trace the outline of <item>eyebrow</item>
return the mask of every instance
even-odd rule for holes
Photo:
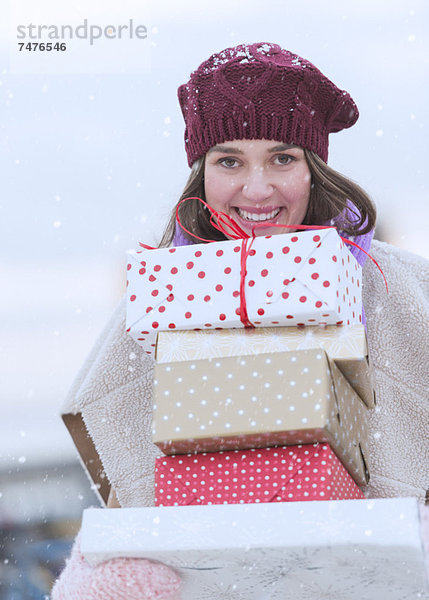
[[[241,155],[245,153],[238,148],[230,146],[217,145],[208,150],[208,154],[215,152],[233,154],[237,154]],[[280,144],[267,150],[271,153],[278,152],[298,147],[294,144]]]

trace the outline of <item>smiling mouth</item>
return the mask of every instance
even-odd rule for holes
[[[267,221],[271,221],[277,217],[280,212],[281,208],[278,208],[266,213],[252,213],[237,207],[235,209],[240,218],[246,221],[251,222],[258,222],[256,223]]]

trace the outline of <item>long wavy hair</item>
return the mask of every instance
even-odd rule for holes
[[[304,153],[311,175],[311,186],[309,202],[307,212],[302,224],[307,225],[323,225],[339,217],[339,226],[342,232],[349,236],[355,236],[367,233],[375,228],[376,216],[376,208],[368,194],[357,184],[328,166],[317,154],[310,150],[304,149]],[[181,221],[185,228],[197,236],[203,238],[216,241],[220,241],[228,239],[225,235],[212,226],[210,222],[210,213],[199,200],[190,200],[181,205],[178,212]],[[195,161],[192,166],[190,175],[182,193],[170,216],[158,247],[167,247],[172,244],[176,230],[176,209],[181,200],[188,197],[198,197],[206,201],[204,183],[205,155]],[[183,231],[183,237],[189,239],[191,243],[203,243],[199,240]],[[352,217],[347,217],[347,207]]]

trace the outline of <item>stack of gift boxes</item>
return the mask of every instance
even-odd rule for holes
[[[361,269],[334,229],[306,232],[133,252],[128,255],[127,331],[155,360],[153,423],[153,441],[166,455],[156,460],[156,505],[223,504],[364,498],[361,488],[368,483],[366,420],[374,401],[361,301]]]

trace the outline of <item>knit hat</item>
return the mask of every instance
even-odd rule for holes
[[[178,88],[178,97],[185,123],[185,145],[189,166],[216,144],[237,139],[265,139],[291,143],[315,151],[326,163],[328,154],[328,134],[353,126],[359,115],[356,104],[348,93],[339,89],[310,62],[272,43],[257,43],[249,45],[244,44],[221,51],[202,63],[191,75],[189,81]]]

